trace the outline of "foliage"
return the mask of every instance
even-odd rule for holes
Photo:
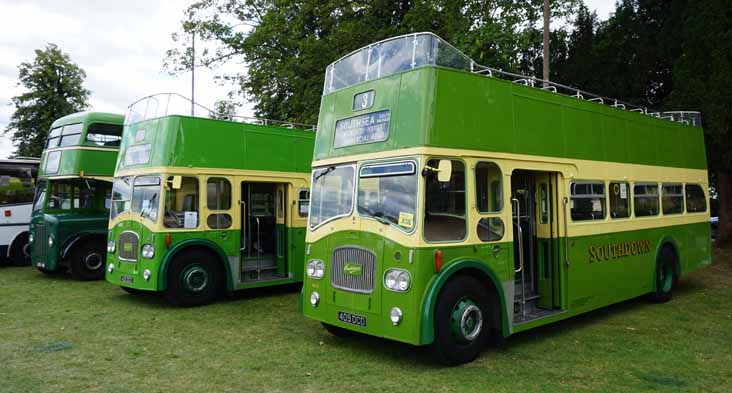
[[[225,75],[224,79],[239,82],[243,94],[254,101],[256,115],[269,118],[315,124],[317,118],[325,68],[329,63],[358,48],[378,40],[409,32],[431,31],[443,37],[480,63],[507,70],[537,74],[541,73],[541,33],[537,26],[541,18],[542,0],[521,1],[515,0],[403,0],[399,1],[293,0],[200,0],[186,9],[187,19],[182,25],[183,34],[177,33],[172,36],[177,46],[169,51],[165,64],[173,73],[190,69],[191,59],[189,33],[194,30],[202,40],[218,45],[215,50],[201,50],[199,62],[204,66],[214,67],[224,61],[241,58],[250,66],[246,74]],[[552,2],[553,16],[565,17],[571,14],[578,0],[556,0]],[[564,33],[557,31],[552,39],[560,41]],[[252,28],[246,33],[242,25]]]
[[[44,50],[37,49],[32,63],[24,62],[19,65],[19,80],[18,85],[25,88],[25,92],[12,98],[15,110],[4,133],[12,132],[12,140],[17,145],[16,156],[25,156],[40,157],[51,124],[60,117],[83,110],[88,107],[88,98],[91,92],[83,87],[83,81],[86,76],[84,70],[70,60],[69,55],[63,52],[54,44],[48,44]]]
[[[229,100],[217,100],[214,104],[210,117],[214,119],[229,120],[236,116],[239,104],[233,101]]]

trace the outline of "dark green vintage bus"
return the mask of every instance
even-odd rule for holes
[[[123,115],[97,112],[82,112],[60,118],[53,123],[41,161],[30,226],[32,264],[45,273],[51,273],[69,271],[74,278],[82,280],[100,279],[104,277],[105,251],[111,192],[112,178],[122,135]]]
[[[206,304],[214,300],[218,293],[241,289],[301,282],[305,231],[309,194],[309,174],[315,133],[312,126],[240,117],[223,116],[191,103],[187,98],[173,94],[162,94],[144,98],[131,105],[125,120],[125,131],[115,173],[109,228],[106,280],[132,293],[162,292],[173,305],[193,306]]]
[[[326,329],[338,335],[354,331],[417,345],[431,345],[440,358],[451,364],[473,360],[491,337],[504,337],[645,294],[657,301],[669,300],[677,279],[711,262],[707,172],[704,139],[697,112],[655,112],[556,84],[480,66],[434,34],[424,33],[397,37],[364,47],[331,64],[326,71],[314,155],[302,309],[306,316],[322,322]]]

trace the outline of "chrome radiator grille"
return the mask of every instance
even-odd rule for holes
[[[34,240],[33,249],[32,250],[34,258],[45,258],[47,255],[47,246],[48,242],[46,226],[43,224],[38,224],[35,227]]]
[[[331,285],[335,288],[341,289],[347,291],[361,293],[371,293],[374,288],[376,269],[376,259],[375,254],[370,251],[361,248],[353,247],[342,247],[334,250],[331,266]],[[346,274],[344,271],[345,265],[361,265],[361,275]]]
[[[137,254],[139,247],[139,239],[136,233],[132,232],[122,232],[119,237],[119,243],[118,247],[119,257],[122,260],[133,261],[137,261]]]

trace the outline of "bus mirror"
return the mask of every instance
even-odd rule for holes
[[[181,188],[182,180],[182,176],[181,176],[175,175],[177,176],[173,176],[172,179],[171,185],[172,189],[179,189]]]
[[[449,182],[451,177],[452,168],[451,161],[443,159],[439,161],[438,166],[438,171],[437,176],[439,182]]]

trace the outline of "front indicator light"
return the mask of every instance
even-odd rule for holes
[[[30,233],[29,234],[29,243],[33,243],[34,239],[34,236],[32,232]]]
[[[307,269],[306,269],[308,277],[316,279],[321,279],[324,275],[325,266],[323,261],[319,260],[310,260],[307,265]]]
[[[108,272],[111,274],[114,270],[114,265],[113,263],[109,263],[107,267]]]
[[[396,307],[393,307],[390,311],[390,319],[391,321],[394,326],[398,325],[402,320],[403,314],[400,308]]]
[[[143,272],[143,279],[144,277],[145,281],[149,281],[149,280],[151,276],[151,271],[149,269],[145,269]]]
[[[310,302],[313,307],[317,307],[319,303],[320,297],[318,293],[318,292],[315,291],[311,293],[310,298]]]
[[[116,249],[116,244],[114,240],[109,240],[107,244],[107,252],[110,253],[114,253]]]
[[[142,253],[143,258],[149,259],[153,258],[155,253],[155,249],[153,245],[149,244],[144,244],[142,248]]]
[[[404,292],[408,291],[411,285],[411,277],[408,271],[400,269],[390,269],[386,271],[384,278],[384,286],[389,290],[397,292]]]
[[[48,241],[48,247],[51,248],[54,246],[54,240],[52,236],[50,235],[49,234]]]

